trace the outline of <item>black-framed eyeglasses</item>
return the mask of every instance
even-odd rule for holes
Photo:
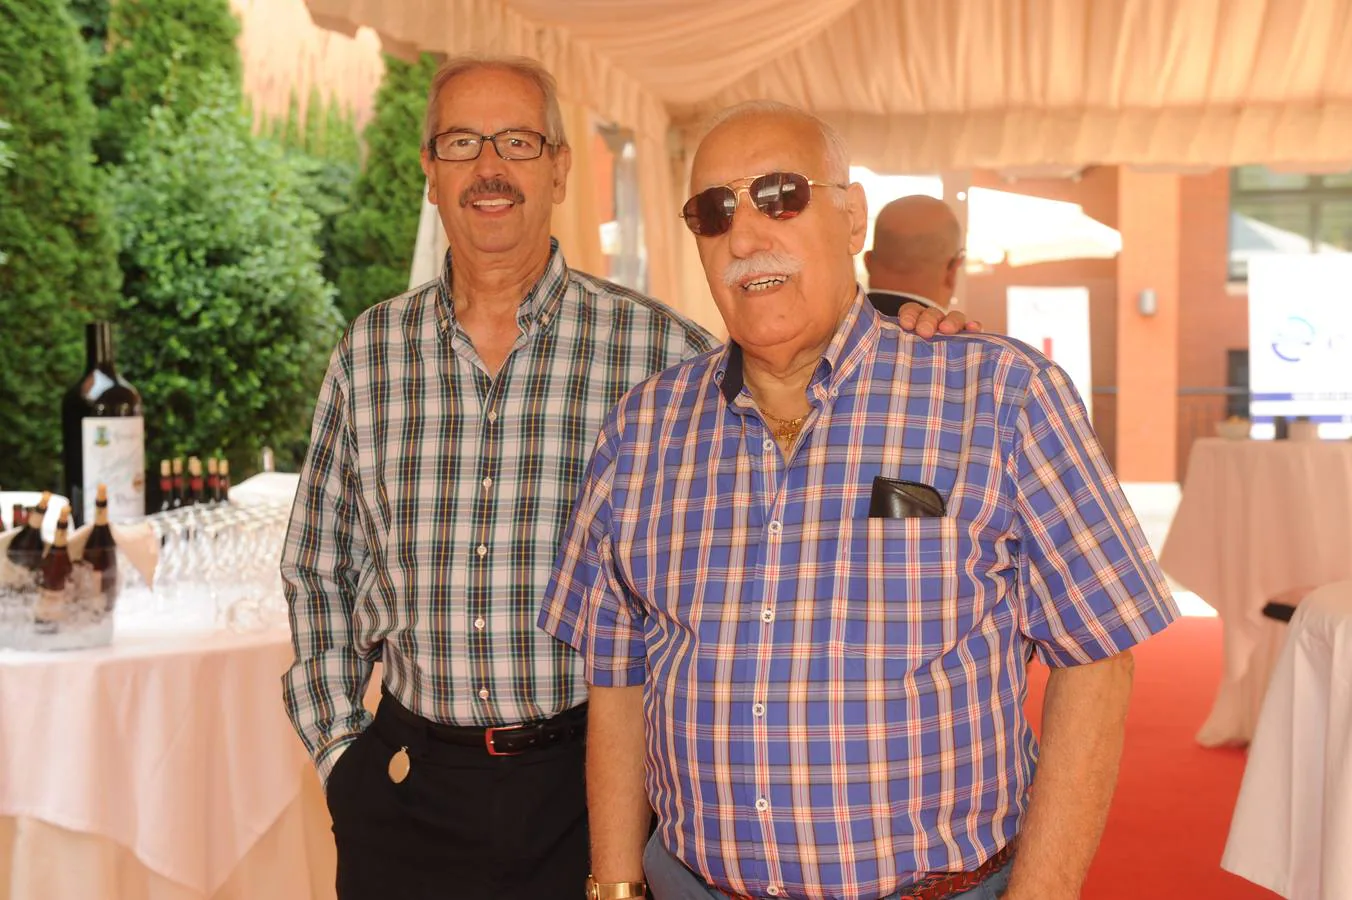
[[[688,199],[681,210],[681,216],[692,233],[699,236],[716,236],[726,232],[730,229],[742,192],[746,193],[755,208],[767,217],[778,220],[793,218],[805,210],[810,200],[813,185],[846,189],[848,184],[816,181],[798,173],[786,172],[773,172],[738,179],[723,185],[708,188]]]
[[[467,131],[456,130],[440,133],[429,140],[427,146],[430,156],[443,161],[471,161],[478,158],[486,142],[491,142],[501,159],[515,161],[527,161],[539,158],[550,144],[546,136],[538,132],[528,130],[510,129],[489,136]]]

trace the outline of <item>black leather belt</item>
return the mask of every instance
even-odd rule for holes
[[[574,741],[586,736],[587,704],[583,703],[548,719],[506,726],[486,727],[456,726],[434,722],[416,714],[402,706],[387,692],[383,690],[376,716],[388,715],[420,730],[432,739],[452,745],[483,748],[490,756],[510,756]]]

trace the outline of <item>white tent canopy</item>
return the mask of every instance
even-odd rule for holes
[[[1120,162],[1223,165],[1253,162],[1352,160],[1352,4],[1339,0],[758,0],[307,0],[317,22],[348,28],[368,24],[393,48],[451,51],[473,48],[526,51],[552,65],[566,94],[631,127],[643,127],[642,112],[682,124],[714,108],[752,97],[772,97],[812,109],[842,126],[860,164],[882,171],[935,171],[956,167]]]
[[[1270,163],[1328,168],[1352,166],[1352,5],[1342,0],[572,0],[306,0],[316,22],[348,33],[369,25],[392,52],[508,51],[538,58],[556,74],[564,100],[636,131],[652,292],[678,302],[683,248],[675,216],[696,123],[710,110],[753,96],[780,99],[811,110],[838,126],[852,146],[853,161],[880,172],[936,172],[960,169],[1126,163],[1185,167]]]

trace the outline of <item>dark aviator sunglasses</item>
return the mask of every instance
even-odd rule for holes
[[[746,192],[754,207],[767,217],[778,220],[793,218],[805,210],[811,198],[811,190],[814,185],[846,189],[848,184],[816,181],[798,173],[786,172],[773,172],[748,178],[740,178],[726,184],[708,188],[696,194],[686,201],[681,211],[681,216],[692,233],[698,236],[717,236],[730,230],[741,193]]]

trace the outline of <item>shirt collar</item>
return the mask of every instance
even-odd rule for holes
[[[551,237],[549,258],[545,269],[539,279],[528,291],[518,307],[517,321],[522,333],[529,335],[539,328],[547,327],[556,318],[570,279],[570,272],[556,238]],[[452,290],[452,252],[448,247],[442,273],[437,283],[438,292],[437,315],[439,329],[443,334],[452,328],[455,318]]]
[[[834,395],[845,380],[857,368],[859,360],[876,344],[880,328],[880,315],[867,300],[864,292],[857,287],[855,296],[831,341],[824,350],[808,387],[809,396],[816,396],[820,401]],[[734,340],[729,339],[714,372],[714,377],[724,398],[730,406],[735,406],[737,398],[745,389],[743,350]]]
[[[909,292],[880,289],[874,289],[869,291],[870,294],[881,294],[899,297],[905,300],[917,302],[926,306],[942,310],[944,308],[940,304],[924,296]]]

